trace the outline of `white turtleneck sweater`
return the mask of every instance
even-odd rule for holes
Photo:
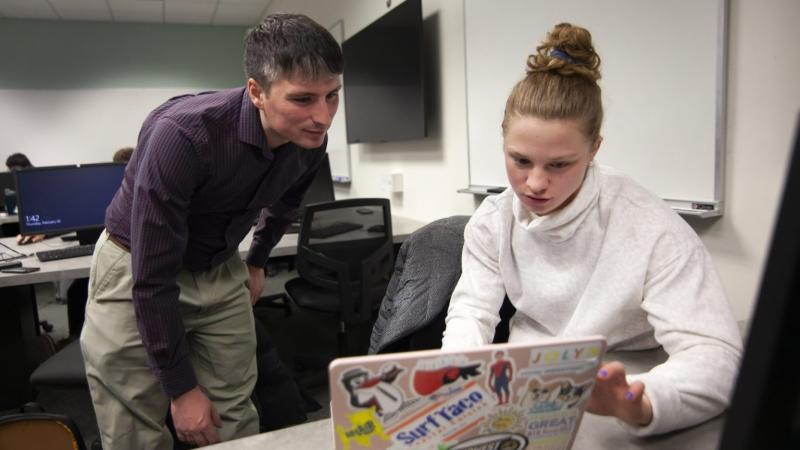
[[[517,311],[510,324],[510,342],[531,341],[541,338],[605,335],[611,350],[639,350],[662,346],[669,356],[667,361],[644,374],[628,376],[642,381],[653,406],[653,421],[646,427],[625,427],[637,435],[657,434],[699,423],[722,412],[729,402],[741,357],[741,336],[708,251],[691,228],[663,202],[629,178],[609,168],[592,163],[577,197],[563,209],[550,215],[531,217],[511,189],[485,199],[466,226],[461,275],[450,302],[442,344],[445,349],[479,346],[491,342],[499,319],[498,312],[506,293]]]

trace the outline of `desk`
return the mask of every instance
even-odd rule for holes
[[[654,437],[640,438],[630,435],[611,418],[585,414],[573,446],[573,450],[591,450],[604,449],[623,450],[634,449],[657,450],[692,449],[716,449],[724,423],[724,417],[720,416],[694,427]],[[216,450],[243,450],[273,448],[277,449],[312,450],[324,450],[333,449],[333,435],[330,419],[317,421],[206,447],[203,449]],[[611,352],[606,357],[607,361],[617,360],[623,362],[630,373],[640,373],[664,361],[667,355],[660,349],[648,351],[634,352]],[[354,450],[362,447],[352,446]]]
[[[38,317],[32,284],[69,280],[88,277],[91,260],[91,256],[78,257],[46,262],[41,262],[34,256],[35,252],[78,245],[74,242],[65,242],[56,237],[36,243],[21,246],[17,245],[14,237],[0,238],[0,242],[13,249],[28,256],[18,260],[26,266],[39,267],[40,271],[23,274],[12,274],[0,273],[0,353],[7,368],[0,372],[0,409],[19,406],[29,399],[28,378],[36,363],[29,359],[31,349],[38,334]],[[392,216],[393,239],[394,243],[400,243],[409,235],[425,224],[416,220]],[[271,253],[271,257],[291,256],[296,254],[298,234],[285,234]],[[252,230],[239,244],[239,251],[242,256],[246,255],[252,241]],[[0,246],[0,252],[10,253],[7,248]]]
[[[19,222],[18,217],[16,214],[10,215],[8,213],[4,212],[0,212],[0,225],[8,223],[17,223]]]
[[[5,238],[0,238],[0,242],[20,252],[30,256],[20,260],[25,266],[40,267],[41,271],[24,274],[10,274],[0,273],[0,288],[56,281],[63,281],[88,277],[91,260],[91,256],[64,259],[42,263],[33,254],[40,251],[77,245],[75,242],[64,242],[57,238],[52,238],[37,243],[18,246],[13,236]],[[416,220],[393,216],[392,221],[393,241],[397,244],[403,242],[406,237],[425,224]],[[271,252],[270,257],[292,256],[296,254],[298,234],[285,234]],[[239,252],[243,257],[247,254],[253,237],[252,229],[239,245]],[[0,247],[0,251],[9,252],[4,247]]]

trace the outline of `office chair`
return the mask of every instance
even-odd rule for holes
[[[83,360],[79,340],[75,339],[44,361],[34,370],[29,379],[31,384],[35,387],[64,387],[83,386],[88,388]]]
[[[0,449],[54,450],[87,450],[78,428],[70,418],[62,415],[45,413],[21,413],[0,417]]]
[[[371,326],[392,272],[393,258],[393,248],[390,203],[388,199],[374,198],[358,198],[311,204],[306,207],[298,240],[296,265],[299,277],[286,282],[285,289],[294,304],[299,308],[328,314],[336,317],[338,324],[338,356],[366,353]]]
[[[379,312],[372,331],[369,354],[388,353],[441,348],[441,341],[451,295],[461,275],[461,260],[465,228],[470,216],[451,216],[434,221],[415,231],[403,242],[396,259],[393,274],[381,303]],[[501,319],[495,330],[494,342],[507,342],[509,334],[509,321],[516,311],[506,296],[499,312]]]

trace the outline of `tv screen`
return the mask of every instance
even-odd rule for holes
[[[347,143],[378,142],[424,138],[426,133],[424,82],[422,43],[422,15],[421,0],[407,0],[344,42],[342,46],[345,63],[343,82],[345,101]]]
[[[125,163],[95,164],[33,168],[15,172],[17,192],[20,230],[23,235],[29,235],[65,232],[103,227],[106,209],[121,184],[125,168]]]

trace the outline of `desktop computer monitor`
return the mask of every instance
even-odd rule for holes
[[[800,369],[795,359],[800,341],[800,207],[800,120],[798,120],[793,150],[788,168],[783,195],[776,221],[746,344],[742,362],[719,446],[720,450],[759,449],[800,449]]]
[[[328,154],[326,154],[314,179],[311,185],[305,194],[301,204],[301,210],[306,205],[314,203],[325,202],[334,200],[334,191],[331,171]]]
[[[315,177],[305,194],[298,209],[292,218],[296,224],[290,227],[288,232],[299,232],[299,225],[297,225],[302,219],[306,205],[315,203],[332,201],[335,200],[331,170],[328,155],[326,154]]]
[[[81,243],[89,243],[98,236],[104,225],[105,211],[119,187],[123,178],[125,163],[93,164],[34,168],[15,172],[18,203],[18,211],[20,231],[22,235],[54,234],[78,231]]]

